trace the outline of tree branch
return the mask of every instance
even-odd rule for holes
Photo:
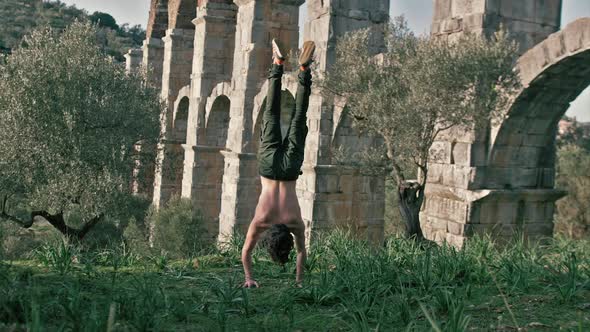
[[[8,214],[6,210],[8,195],[5,195],[2,203],[2,209],[0,213],[0,218],[2,218],[16,223],[25,228],[31,228],[35,221],[35,218],[40,217],[44,219],[65,236],[69,238],[74,238],[81,241],[86,235],[103,217],[103,215],[98,215],[87,221],[83,225],[79,230],[71,227],[66,224],[62,212],[54,215],[51,214],[46,211],[33,211],[29,220],[23,220],[15,216]]]

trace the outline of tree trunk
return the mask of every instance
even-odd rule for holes
[[[48,222],[68,239],[81,241],[92,228],[102,219],[102,215],[93,218],[83,224],[82,228],[78,229],[73,228],[67,225],[65,221],[62,213],[55,214],[51,214],[45,211],[33,211],[31,214],[30,220],[22,220],[14,216],[8,214],[5,210],[6,204],[6,199],[0,212],[0,218],[2,218],[16,223],[24,228],[28,228],[32,227],[37,217],[40,217],[44,219]]]
[[[424,239],[420,224],[420,219],[419,215],[424,199],[424,187],[417,182],[409,181],[403,181],[398,186],[398,197],[400,212],[403,220],[404,220],[406,228],[406,235],[410,238],[414,238],[417,240],[422,240]]]

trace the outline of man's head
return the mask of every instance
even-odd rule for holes
[[[288,262],[290,253],[293,248],[294,244],[293,236],[291,234],[288,227],[282,224],[276,224],[271,227],[268,231],[265,240],[267,248],[272,260],[276,263],[283,265]]]

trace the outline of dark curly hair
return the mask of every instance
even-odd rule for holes
[[[289,261],[289,257],[290,253],[294,246],[294,241],[289,229],[286,225],[282,224],[276,224],[271,227],[267,232],[265,239],[265,245],[270,255],[273,262],[283,265]]]

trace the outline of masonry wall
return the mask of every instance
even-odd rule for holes
[[[430,151],[430,162],[426,198],[421,215],[425,236],[438,242],[446,241],[461,247],[467,238],[475,234],[489,233],[503,239],[520,232],[532,238],[551,235],[554,203],[563,193],[553,190],[552,174],[539,173],[537,167],[503,168],[492,167],[495,161],[510,163],[519,158],[527,159],[529,164],[540,159],[533,154],[541,150],[525,149],[515,155],[506,150],[500,151],[491,150],[498,130],[490,126],[489,128],[455,128],[441,134]],[[519,1],[497,0],[436,0],[435,13],[431,30],[434,37],[454,39],[466,33],[491,35],[501,27],[505,28],[511,38],[519,42],[521,55],[559,29],[561,14],[561,0],[525,0]],[[555,135],[544,131],[542,139],[553,138],[544,142],[544,149],[553,145]],[[554,150],[541,153],[548,162],[554,157]],[[529,119],[524,128],[535,124],[535,119]]]
[[[436,0],[433,22],[430,32],[435,36],[455,38],[463,32],[478,33],[483,33],[487,35],[492,35],[502,27],[506,29],[514,39],[519,42],[521,54],[543,40],[550,34],[560,29],[562,0]]]

